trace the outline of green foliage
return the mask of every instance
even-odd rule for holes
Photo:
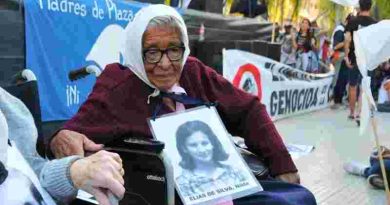
[[[339,10],[338,5],[337,5],[332,2],[328,0],[329,1],[319,1],[318,4],[320,12],[320,16],[319,19],[317,19],[318,24],[323,28],[328,28],[326,29],[333,30],[330,28],[334,28],[336,23],[336,13],[338,8]]]
[[[277,22],[281,25],[285,19],[291,19],[297,25],[299,18],[299,14],[308,0],[267,0],[268,10],[271,22]],[[317,18],[317,22],[321,29],[327,29],[330,35],[337,23],[338,22],[343,22],[348,13],[352,12],[352,8],[344,7],[340,5],[335,4],[330,0],[317,0],[317,7],[319,10],[319,15]],[[390,19],[390,0],[374,0],[373,16],[377,16],[381,19]]]
[[[289,19],[296,21],[298,20],[298,15],[300,10],[301,2],[303,0],[268,0],[267,2],[270,19],[271,21],[276,22],[282,23],[284,20]]]
[[[351,12],[352,12],[352,8],[349,8],[336,4],[329,0],[320,0],[322,1],[318,1],[319,11],[320,9],[320,15],[323,14],[318,20],[319,25],[324,29],[328,29],[328,34],[331,34],[333,30],[338,22],[343,22],[347,15]]]
[[[294,21],[297,21],[299,16],[299,12],[301,4],[301,0],[294,0],[293,5],[294,5],[293,14],[291,19]]]
[[[290,19],[297,24],[299,19],[299,15],[304,5],[310,0],[268,0],[267,2],[270,21],[282,23],[285,19]],[[342,22],[347,15],[347,14],[351,12],[351,8],[347,8],[336,4],[329,0],[317,0],[317,7],[319,10],[319,15],[317,18],[317,22],[322,29],[328,29],[329,33],[331,33],[337,22]],[[388,8],[390,7],[390,0],[376,0],[378,5],[382,5],[380,9],[382,12],[382,8]],[[383,16],[389,15],[389,9],[380,14]]]
[[[376,0],[375,3],[379,10],[379,15],[381,19],[390,19],[390,1],[388,0]]]

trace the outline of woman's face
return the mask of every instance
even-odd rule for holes
[[[147,62],[144,60],[145,71],[150,82],[159,89],[163,91],[169,90],[173,85],[179,81],[181,73],[181,68],[182,60],[176,61],[171,61],[165,52],[160,61],[160,62],[152,64]],[[177,29],[170,27],[163,27],[153,27],[146,30],[144,34],[143,50],[152,49],[159,49],[163,50],[169,48],[182,46],[181,45],[180,35]]]
[[[304,31],[308,31],[310,27],[309,23],[305,18],[303,21],[302,19],[301,25],[301,29]]]
[[[187,152],[195,162],[196,164],[196,161],[203,162],[208,162],[212,161],[213,157],[213,146],[209,139],[208,138],[203,132],[199,131],[197,131],[188,137],[185,143],[185,152]]]

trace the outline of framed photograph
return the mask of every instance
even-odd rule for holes
[[[165,143],[164,155],[168,156],[172,164],[174,172],[175,186],[184,205],[202,204],[212,204],[226,200],[231,200],[252,194],[263,190],[261,186],[251,172],[236,149],[231,138],[223,124],[215,108],[202,106],[177,113],[168,114],[155,119],[156,120],[149,119],[149,124],[155,138]]]

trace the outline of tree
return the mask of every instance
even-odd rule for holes
[[[268,0],[267,2],[269,14],[270,21],[275,22],[279,22],[281,25],[285,19],[291,19],[292,21],[296,21],[298,20],[298,16],[300,9],[301,4],[301,0]]]
[[[376,0],[375,2],[375,6],[378,8],[379,12],[379,17],[382,19],[390,19],[390,1],[388,0]]]

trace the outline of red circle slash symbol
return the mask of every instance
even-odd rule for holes
[[[261,77],[260,70],[254,65],[249,63],[244,65],[240,66],[233,80],[233,85],[245,91],[254,95],[258,94],[257,95],[260,101],[261,101],[262,97],[262,92]]]

